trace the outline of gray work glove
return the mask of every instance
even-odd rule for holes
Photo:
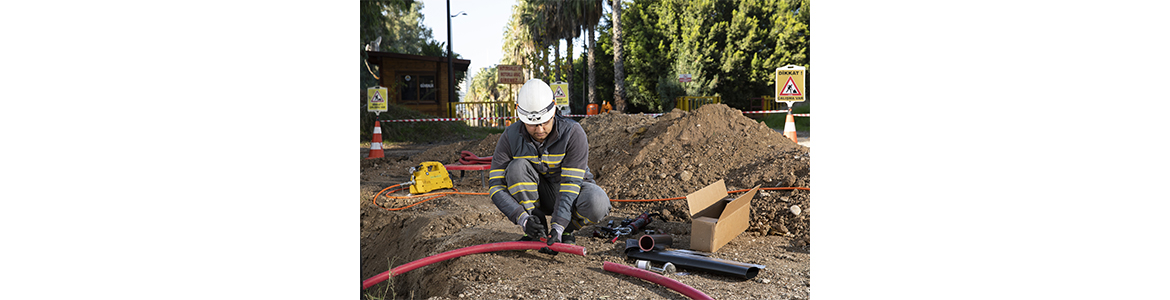
[[[551,246],[555,242],[561,242],[561,236],[565,229],[562,225],[555,223],[551,224],[551,229],[547,238],[547,245]]]

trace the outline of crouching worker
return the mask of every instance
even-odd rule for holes
[[[609,199],[605,192],[596,184],[588,167],[589,146],[585,132],[577,122],[560,116],[557,112],[549,85],[538,79],[531,79],[523,85],[517,96],[517,115],[521,122],[508,126],[498,140],[493,156],[489,177],[489,196],[498,209],[510,220],[521,227],[525,234],[520,241],[531,241],[546,238],[549,245],[555,242],[575,244],[574,231],[597,222],[608,214],[610,207]],[[545,216],[551,216],[551,222],[545,220]]]

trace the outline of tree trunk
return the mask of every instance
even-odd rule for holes
[[[588,73],[588,87],[587,91],[588,95],[588,103],[591,104],[595,103],[595,95],[594,52],[595,43],[594,40],[595,37],[594,30],[591,26],[588,31],[588,45],[587,49],[588,53],[587,57]]]
[[[548,68],[548,61],[549,55],[548,45],[541,43],[541,57],[539,62],[541,70],[541,76],[539,79],[543,80],[547,82],[549,80],[550,72]]]
[[[565,73],[567,75],[565,81],[569,83],[569,90],[572,91],[573,73],[574,49],[571,37],[566,39],[567,49],[567,60],[566,58],[567,67]],[[569,98],[570,106],[573,98],[570,92]]]
[[[553,77],[549,83],[557,81],[561,81],[561,78],[563,78],[563,73],[560,67],[561,58],[560,51],[560,39],[555,40],[554,49],[554,59],[551,64]]]
[[[621,0],[612,0],[613,18],[613,28],[614,64],[614,80],[615,84],[614,93],[614,101],[613,106],[616,111],[625,113],[626,109],[626,105],[624,89],[624,72],[622,37],[620,17],[622,11]]]

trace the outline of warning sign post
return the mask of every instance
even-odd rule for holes
[[[807,87],[805,83],[806,78],[805,73],[806,69],[802,66],[790,65],[775,69],[775,81],[776,91],[775,102],[802,102],[806,100],[807,91]]]
[[[559,107],[564,113],[569,114],[569,84],[565,82],[555,82],[550,85],[554,97],[555,105]]]
[[[367,89],[367,111],[376,113],[385,112],[388,110],[387,102],[388,92],[387,87],[375,86]]]

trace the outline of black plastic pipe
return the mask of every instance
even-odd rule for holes
[[[636,247],[629,246],[636,243],[627,242],[626,255],[630,258],[646,260],[658,263],[670,262],[680,268],[686,269],[703,271],[746,279],[752,279],[758,275],[761,265],[750,264],[698,255],[674,250],[670,251],[641,251]]]

